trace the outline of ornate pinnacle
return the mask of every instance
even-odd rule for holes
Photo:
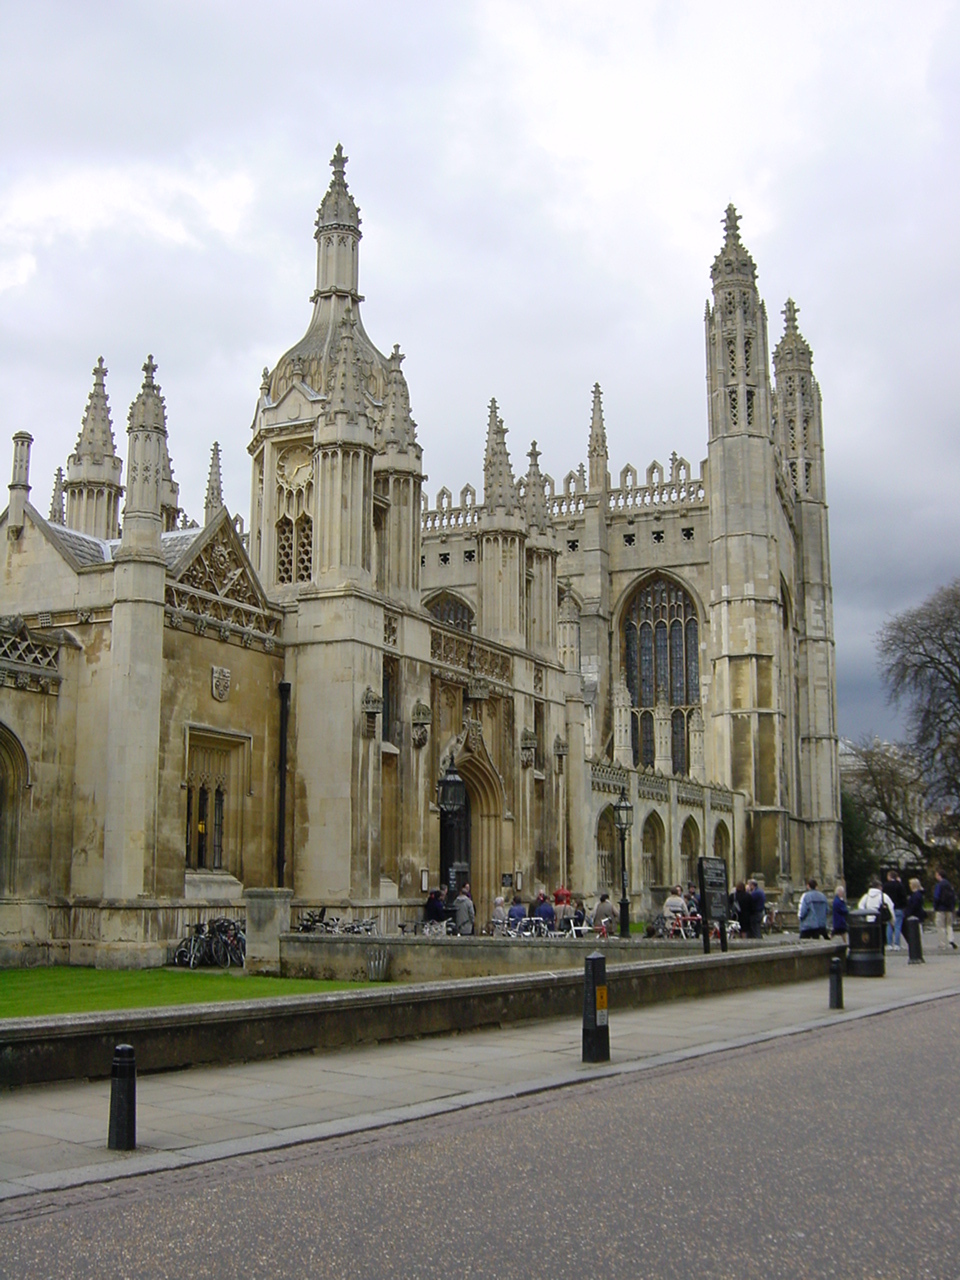
[[[740,216],[732,202],[726,208],[724,220],[725,242],[740,245],[739,227]]]
[[[540,452],[534,439],[528,454],[530,463],[526,479],[524,502],[526,519],[529,526],[538,528],[544,534],[550,526],[545,493],[545,482],[539,468]]]
[[[268,367],[264,366],[262,375],[262,379],[260,388],[261,392],[265,394],[269,392],[270,382],[270,372]]]
[[[165,402],[159,387],[153,379],[158,366],[149,354],[143,366],[144,380],[141,390],[131,405],[128,416],[128,433],[140,429],[155,430],[166,436]]]
[[[602,407],[602,394],[599,382],[594,384],[591,424],[588,449],[589,467],[589,486],[591,491],[599,491],[606,488],[607,480],[607,467],[608,453]]]
[[[102,355],[93,370],[94,384],[89,394],[74,455],[76,459],[91,458],[98,461],[107,456],[114,457],[116,452],[108,399],[105,387],[106,368]]]
[[[211,520],[217,513],[223,505],[220,449],[219,444],[215,441],[212,447],[207,489],[205,500],[205,523],[209,524]]]
[[[488,427],[484,464],[484,504],[488,511],[492,512],[501,507],[510,515],[515,511],[517,498],[515,483],[505,440],[506,429],[499,415],[496,399],[490,399]]]
[[[788,298],[782,312],[785,320],[786,333],[794,334],[798,332],[797,317],[799,310],[792,298]]]
[[[344,155],[342,145],[338,143],[330,163],[333,173],[329,187],[319,207],[316,225],[318,237],[322,227],[329,226],[351,227],[358,230],[360,225],[359,211],[346,183],[345,168],[348,158]]]
[[[49,515],[49,522],[61,525],[65,524],[63,471],[61,467],[57,467]]]

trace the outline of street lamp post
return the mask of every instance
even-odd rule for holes
[[[614,806],[614,822],[620,838],[621,866],[620,933],[621,939],[628,939],[630,931],[630,907],[627,890],[627,878],[625,854],[626,836],[633,822],[633,808],[627,797],[625,788],[621,786],[621,793]]]

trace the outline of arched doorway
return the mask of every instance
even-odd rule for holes
[[[28,781],[28,764],[26,755],[17,737],[4,725],[0,723],[0,896],[13,894],[17,886],[21,801],[22,792]]]
[[[728,828],[723,820],[717,822],[714,833],[713,856],[724,861],[727,867],[728,879],[731,880],[730,855],[730,838]]]
[[[664,859],[665,835],[662,821],[656,812],[651,812],[645,820],[642,831],[643,882],[646,887],[664,884]]]
[[[463,885],[470,882],[471,840],[471,807],[469,785],[465,791],[465,803],[463,808],[456,812],[440,811],[440,880],[448,889],[448,902],[452,902]]]
[[[499,893],[503,871],[514,869],[501,867],[501,855],[504,803],[502,783],[488,753],[479,721],[470,721],[464,732],[454,745],[454,763],[466,786],[467,796],[466,817],[459,857],[460,861],[466,863],[465,873],[470,883],[477,914],[478,931],[492,914],[494,896]]]
[[[699,856],[700,836],[699,829],[693,817],[688,817],[682,829],[681,836],[681,879],[684,885],[694,882],[697,860]]]
[[[597,893],[611,890],[615,884],[617,840],[612,806],[607,806],[601,813],[598,821],[596,842],[597,850]]]

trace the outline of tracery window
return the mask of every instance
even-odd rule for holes
[[[242,737],[190,728],[185,787],[186,794],[185,863],[188,871],[228,871],[239,877],[241,869],[242,824],[243,795],[247,789],[245,781],[245,754],[247,747]]]
[[[678,584],[658,574],[642,584],[625,610],[623,628],[623,654],[626,682],[632,705],[632,738],[634,766],[653,767],[656,755],[654,708],[661,704],[670,710],[670,739],[673,773],[684,776],[689,770],[689,714],[700,702],[699,651],[699,623],[696,608],[690,595]]]
[[[426,609],[440,622],[468,633],[472,630],[474,615],[472,609],[463,600],[446,592],[441,592],[425,603]]]

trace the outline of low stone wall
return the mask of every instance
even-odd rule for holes
[[[563,971],[409,985],[389,984],[362,991],[150,1010],[0,1021],[0,1087],[110,1074],[114,1045],[127,1042],[135,1047],[138,1072],[149,1072],[205,1063],[225,1063],[537,1019],[582,1016],[583,968]],[[667,1000],[827,977],[831,957],[846,952],[832,943],[810,943],[802,946],[762,947],[725,955],[691,956],[618,964],[610,962],[607,973],[611,1012]],[[611,1035],[616,1036],[616,1019],[611,1017]]]
[[[339,981],[363,981],[369,977],[368,963],[373,955],[386,956],[386,979],[411,983],[572,969],[583,970],[584,958],[599,946],[596,937],[497,938],[482,936],[450,937],[338,935],[293,932],[279,938],[280,974],[285,977],[305,977]],[[601,944],[609,965],[640,959],[662,959],[683,954],[702,955],[702,940],[649,942],[636,937],[628,942],[610,938]],[[737,945],[738,951],[770,944],[746,943]]]

